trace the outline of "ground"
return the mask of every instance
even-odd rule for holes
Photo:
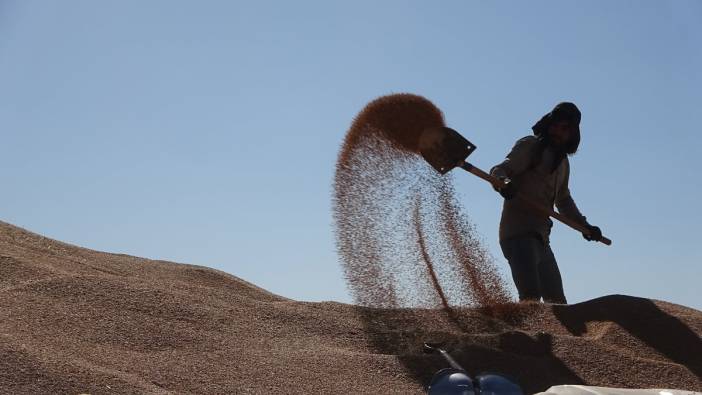
[[[440,357],[421,353],[424,340],[441,341],[471,374],[492,370],[513,376],[530,394],[558,384],[580,384],[634,388],[658,387],[702,391],[702,312],[683,306],[625,295],[612,295],[569,306],[534,304],[501,306],[493,311],[460,308],[450,313],[434,309],[373,309],[333,302],[310,303],[291,300],[273,294],[232,275],[204,267],[98,252],[52,240],[0,221],[0,392],[17,394],[52,393],[272,393],[422,393],[433,372],[447,365]]]

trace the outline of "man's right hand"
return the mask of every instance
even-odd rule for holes
[[[602,238],[602,233],[599,227],[590,225],[587,226],[588,232],[587,234],[583,233],[583,237],[587,240],[590,241],[600,241]]]
[[[517,189],[515,184],[507,177],[499,177],[499,179],[503,184],[495,187],[495,190],[501,194],[507,201],[515,197],[517,193]]]

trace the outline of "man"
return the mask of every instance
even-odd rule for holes
[[[518,140],[504,161],[491,169],[491,174],[506,183],[498,191],[505,198],[500,225],[499,235],[502,251],[509,263],[520,301],[540,301],[542,297],[544,302],[566,304],[566,300],[557,263],[550,247],[549,236],[553,223],[549,217],[530,208],[522,200],[514,197],[518,194],[547,208],[555,205],[560,213],[585,226],[590,232],[582,235],[588,240],[597,242],[602,236],[600,229],[589,224],[580,212],[572,198],[568,187],[569,175],[569,164],[568,157],[577,151],[580,141],[580,128],[581,113],[573,103],[564,102],[559,104],[532,127],[534,135],[525,137]]]

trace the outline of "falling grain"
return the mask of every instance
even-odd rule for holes
[[[337,244],[348,286],[357,304],[376,307],[412,307],[487,306],[508,302],[510,297],[487,251],[480,243],[474,229],[460,209],[451,182],[451,175],[441,176],[417,154],[419,139],[424,129],[445,126],[442,112],[424,97],[408,94],[396,94],[379,98],[368,104],[355,119],[346,136],[339,155],[334,183],[334,214]]]

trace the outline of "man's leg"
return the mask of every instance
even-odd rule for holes
[[[541,293],[545,302],[551,303],[566,304],[567,302],[564,293],[561,275],[554,255],[549,245],[545,245],[545,253],[539,267],[539,274],[541,289]]]
[[[539,301],[541,297],[539,281],[539,276],[538,267],[543,255],[543,245],[540,240],[534,236],[530,236],[517,237],[502,241],[500,243],[503,253],[510,266],[513,280],[518,291],[520,301],[530,300]]]

